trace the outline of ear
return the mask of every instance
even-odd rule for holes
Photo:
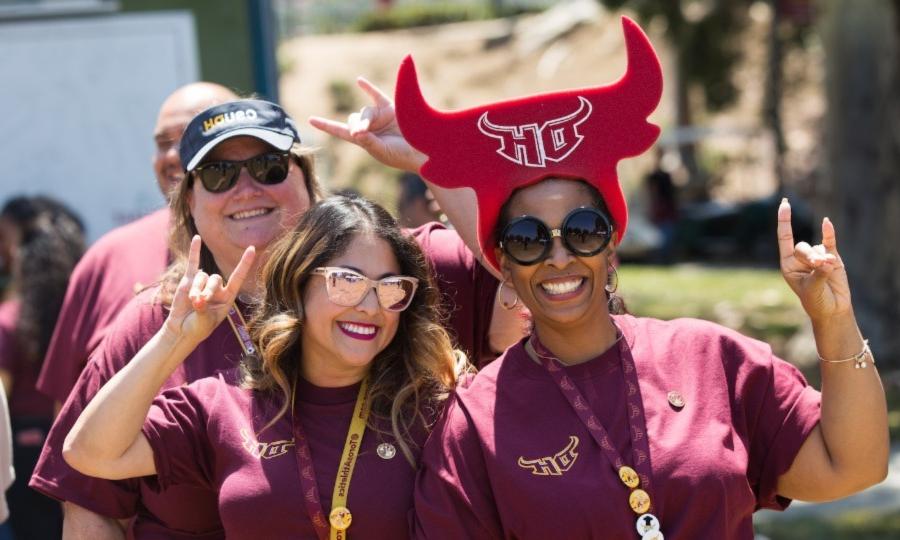
[[[503,250],[498,247],[494,247],[494,255],[500,266],[500,270],[503,277],[503,281],[507,282],[511,282],[511,275],[510,266],[511,262],[508,258]]]

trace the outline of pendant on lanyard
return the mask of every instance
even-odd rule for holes
[[[646,437],[637,434],[646,434],[646,423],[640,395],[636,371],[627,344],[620,345],[621,334],[615,346],[623,347],[622,369],[626,380],[627,388],[625,393],[629,412],[628,421],[635,466],[642,466],[643,474],[639,474],[635,469],[626,464],[612,443],[607,431],[597,417],[586,408],[587,401],[562,368],[562,362],[540,342],[535,331],[530,340],[532,346],[541,363],[549,373],[594,440],[604,452],[608,461],[624,485],[631,490],[629,494],[628,503],[633,512],[638,514],[636,529],[642,540],[664,540],[658,518],[649,512],[653,507],[650,495],[650,482],[649,445]]]
[[[347,503],[351,480],[367,423],[370,410],[369,392],[370,382],[368,376],[361,383],[344,446],[333,491],[331,509],[326,522],[323,512],[308,442],[299,422],[294,422],[294,439],[302,492],[307,511],[316,530],[319,540],[346,540],[348,530],[352,523],[353,517]]]
[[[239,309],[233,304],[227,313],[227,318],[232,329],[245,355],[250,355],[255,353],[255,349],[244,319]]]

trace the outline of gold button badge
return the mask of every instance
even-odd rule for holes
[[[634,512],[638,514],[644,514],[648,512],[651,504],[649,494],[645,491],[641,489],[636,489],[629,495],[629,505]]]
[[[339,531],[343,531],[348,529],[352,522],[352,515],[346,507],[340,506],[335,508],[330,512],[329,521],[333,528]]]
[[[628,466],[623,466],[619,468],[618,473],[621,480],[626,486],[630,488],[635,488],[639,486],[640,480],[638,475],[634,469]]]

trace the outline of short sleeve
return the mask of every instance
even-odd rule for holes
[[[96,363],[89,363],[77,381],[75,387],[57,417],[47,437],[39,459],[29,483],[30,487],[50,497],[75,504],[98,514],[118,519],[126,519],[136,514],[139,495],[139,488],[137,479],[121,481],[105,480],[84,475],[70,467],[62,458],[62,448],[66,436],[90,400],[108,379],[98,368]]]
[[[756,492],[758,508],[783,510],[790,504],[791,500],[777,495],[778,478],[789,470],[802,445],[818,423],[821,415],[821,394],[810,386],[797,368],[785,361],[773,356],[767,375],[769,384],[764,392],[756,421],[750,450],[748,474]]]
[[[414,495],[413,537],[421,539],[502,538],[502,528],[496,508],[480,443],[476,432],[466,410],[455,394],[426,443],[416,481]]]
[[[156,482],[149,482],[156,489],[163,490],[175,484],[187,484],[212,489],[212,454],[206,428],[208,416],[203,406],[203,399],[199,397],[196,391],[198,384],[177,387],[167,390],[155,398],[144,424],[142,431],[153,450],[154,460],[157,472]]]

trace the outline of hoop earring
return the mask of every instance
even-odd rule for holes
[[[616,268],[611,265],[608,268],[608,274],[607,283],[605,287],[606,292],[610,295],[616,291],[618,287],[618,277]]]
[[[498,302],[503,309],[508,310],[514,310],[519,303],[519,297],[513,289],[512,293],[514,294],[515,300],[511,303],[505,302],[502,294],[504,286],[506,285],[506,281],[501,282],[497,292]]]

